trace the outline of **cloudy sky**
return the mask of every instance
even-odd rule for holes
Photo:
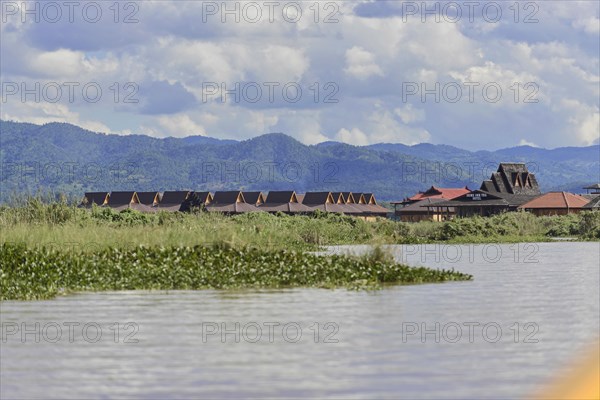
[[[2,0],[1,43],[2,119],[40,123],[55,121],[74,123],[90,130],[119,134],[140,133],[158,137],[200,135],[241,140],[271,132],[283,132],[307,144],[335,140],[360,145],[381,142],[413,144],[424,142],[449,144],[473,150],[494,149],[526,144],[549,148],[598,144],[600,133],[599,1],[445,2],[360,1],[242,2],[161,1],[43,2],[15,2]]]

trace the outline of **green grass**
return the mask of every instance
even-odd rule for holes
[[[171,213],[143,214],[131,211],[115,212],[108,208],[98,208],[91,211],[73,207],[63,203],[44,204],[35,199],[23,206],[14,208],[0,208],[0,243],[22,243],[30,247],[45,247],[68,248],[73,250],[94,251],[109,247],[134,248],[140,245],[149,246],[169,246],[180,247],[226,243],[234,247],[252,246],[267,249],[317,250],[322,245],[357,244],[386,244],[442,242],[461,243],[494,243],[546,241],[556,237],[574,237],[584,240],[600,240],[600,212],[554,217],[536,217],[528,213],[508,213],[488,218],[474,218],[458,219],[442,223],[433,222],[405,223],[383,219],[371,223],[353,217],[321,213],[311,216],[272,215],[265,213],[251,213],[229,217],[205,212],[193,213]]]
[[[124,290],[176,290],[305,287],[345,287],[353,289],[375,289],[386,283],[411,284],[469,280],[472,276],[453,271],[437,270],[426,268],[413,268],[398,264],[379,249],[363,257],[335,256],[324,257],[302,252],[279,250],[266,251],[252,248],[237,249],[224,245],[208,247],[141,247],[125,250],[112,248],[90,253],[82,253],[49,249],[30,249],[22,245],[2,244],[0,248],[0,300],[29,300],[50,298],[60,294],[83,291]]]
[[[384,244],[445,242],[450,243],[494,243],[550,240],[554,237],[575,237],[581,240],[600,240],[600,212],[556,217],[536,217],[527,213],[508,213],[488,218],[457,219],[443,223],[423,222],[411,224],[382,219],[372,222],[346,216],[322,213],[309,216],[294,216],[253,213],[229,217],[204,212],[143,214],[131,211],[115,212],[109,208],[81,209],[59,202],[47,204],[34,199],[19,207],[0,207],[0,299],[39,299],[76,291],[153,289],[166,290],[183,289],[311,286],[320,287],[377,288],[386,283],[405,284],[472,279],[468,276],[452,271],[438,271],[425,268],[411,268],[398,264],[377,246]],[[372,244],[375,250],[362,257],[338,256],[319,256],[307,253],[323,245]]]

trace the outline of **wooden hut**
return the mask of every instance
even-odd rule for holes
[[[186,191],[165,191],[162,195],[160,202],[157,207],[158,210],[174,212],[179,211],[189,211],[189,204],[188,200],[192,193],[191,191],[184,190]]]
[[[265,202],[258,207],[262,211],[273,213],[281,212],[288,214],[304,214],[312,212],[311,208],[300,203],[295,192],[293,191],[270,191],[267,196]]]
[[[258,206],[264,203],[265,202],[265,198],[262,192],[258,191],[243,191],[242,194],[244,198],[246,203],[251,204]]]
[[[138,196],[137,192],[127,191],[113,191],[110,195],[108,202],[104,207],[109,207],[117,211],[122,211],[128,209],[130,209],[142,212],[152,212],[155,210],[150,206],[141,204]]]
[[[355,204],[366,204],[365,198],[363,193],[361,193],[353,192],[354,205]]]
[[[370,220],[378,216],[386,216],[388,210],[378,205],[373,194],[369,193],[366,194],[360,193],[351,196],[352,201],[355,201],[358,196],[358,203],[345,203],[344,200],[350,198],[349,195],[344,197],[342,192],[333,193],[329,192],[307,192],[304,196],[302,203],[313,210],[319,210],[329,212],[351,215],[356,216]]]
[[[377,217],[386,217],[389,211],[387,208],[380,206],[377,202],[375,197],[373,193],[363,193],[365,204],[359,207],[363,211],[362,215],[364,215],[367,220],[371,220]]]
[[[142,204],[148,206],[153,207],[157,206],[160,202],[160,193],[158,192],[136,192],[138,199],[141,205]]]
[[[109,200],[110,196],[110,192],[86,192],[79,206],[85,208],[90,208],[94,205],[99,206],[103,206],[107,204]]]
[[[213,195],[209,192],[197,192],[195,191],[190,193],[190,194],[184,202],[182,206],[182,211],[188,211],[194,209],[198,209],[205,210],[206,206],[210,204],[213,200]]]
[[[342,193],[343,192],[331,192],[335,204],[345,204],[345,199]]]
[[[363,216],[364,211],[361,207],[357,207],[355,198],[353,192],[333,192],[332,195],[334,200],[336,204],[330,207],[331,212],[336,212],[354,216]],[[362,200],[365,205],[364,196],[360,193]]]
[[[566,192],[549,192],[533,199],[519,206],[518,209],[530,212],[538,216],[547,215],[564,215],[581,212],[589,202],[586,198],[578,195]]]
[[[306,206],[313,211],[319,210],[326,212],[332,212],[332,206],[336,203],[331,192],[308,192],[303,195],[302,204]]]
[[[107,204],[105,205],[113,209],[120,211],[127,208],[132,204],[140,204],[139,199],[136,192],[130,191],[112,191]]]
[[[212,212],[218,212],[229,215],[259,211],[255,205],[246,203],[243,192],[239,191],[219,191],[214,194],[212,202],[206,208],[207,211]]]
[[[354,196],[352,192],[342,192],[342,195],[344,199],[345,204],[355,204],[356,202],[354,198]]]

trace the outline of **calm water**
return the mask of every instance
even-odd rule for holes
[[[398,259],[416,265],[451,267],[473,275],[475,281],[414,286],[398,286],[375,292],[309,289],[241,292],[129,292],[84,294],[37,302],[4,302],[0,305],[2,325],[0,398],[262,398],[271,397],[366,398],[523,398],[536,389],[597,338],[599,330],[599,275],[600,243],[547,243],[534,245],[393,247]],[[221,322],[229,332],[223,336]],[[23,338],[22,329],[30,331]]]

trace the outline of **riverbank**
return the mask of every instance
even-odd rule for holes
[[[70,292],[115,290],[170,290],[305,287],[345,287],[355,289],[374,289],[386,284],[407,284],[441,282],[451,280],[470,280],[471,276],[452,271],[408,267],[397,263],[379,246],[391,244],[446,243],[502,243],[551,241],[557,237],[573,236],[580,240],[598,240],[600,236],[600,212],[556,217],[536,217],[527,213],[509,213],[489,218],[458,219],[442,223],[426,222],[411,224],[382,219],[372,222],[342,215],[320,214],[305,216],[272,215],[265,213],[251,213],[230,217],[209,213],[167,213],[143,214],[132,211],[116,212],[108,208],[97,208],[90,211],[60,203],[46,204],[31,200],[26,206],[17,208],[0,208],[0,258],[2,262],[0,282],[0,299],[43,299]],[[328,245],[372,244],[373,251],[361,257],[309,254]]]
[[[149,247],[158,246],[188,247],[226,243],[236,248],[251,247],[305,251],[319,250],[322,246],[350,244],[371,244],[466,243],[502,243],[550,241],[558,237],[573,237],[579,240],[600,240],[600,213],[584,213],[564,216],[538,217],[528,213],[507,213],[488,218],[473,218],[457,219],[441,223],[433,222],[406,223],[385,219],[369,222],[353,217],[324,213],[307,216],[274,215],[266,213],[250,213],[230,217],[212,213],[169,213],[143,214],[133,211],[116,212],[108,208],[97,208],[90,211],[60,203],[46,204],[34,200],[20,208],[0,208],[0,243],[24,244],[30,248],[46,247],[76,251],[97,251],[112,247],[131,249],[141,245]]]

